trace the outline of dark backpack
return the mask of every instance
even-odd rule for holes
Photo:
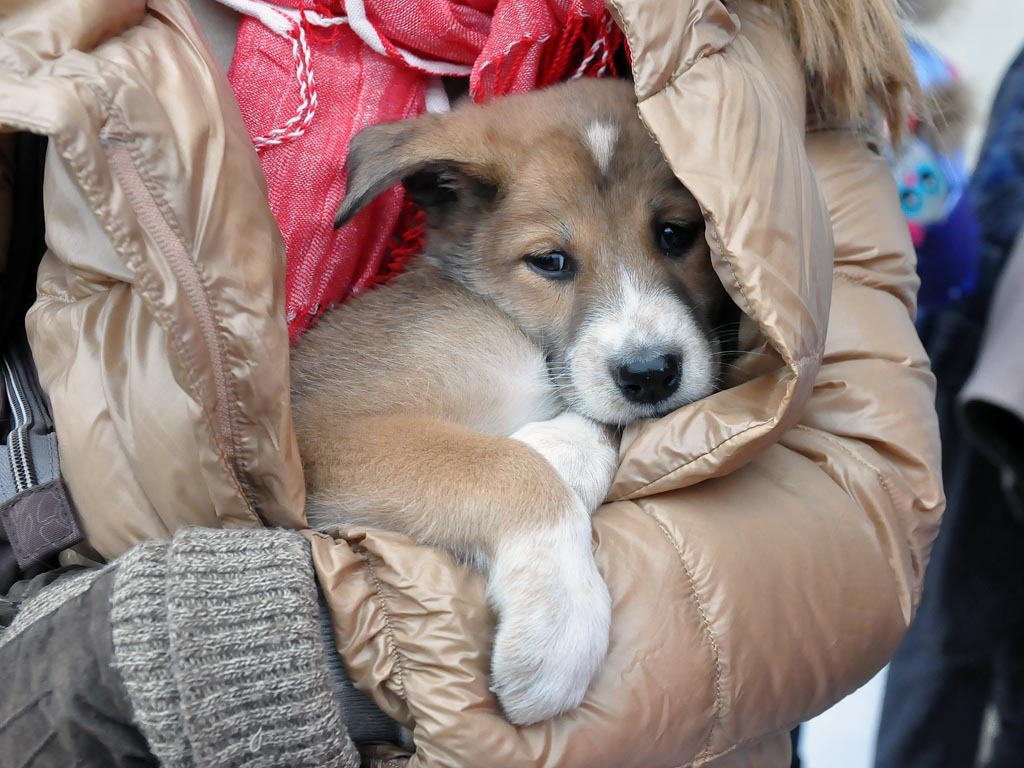
[[[48,401],[40,386],[25,332],[25,315],[34,300],[37,268],[45,251],[43,205],[43,172],[46,148],[46,138],[25,134],[0,136],[5,143],[6,165],[0,172],[6,173],[11,193],[11,232],[4,259],[0,257],[0,594],[5,594],[15,582],[36,576],[57,566],[58,552],[82,541],[82,535],[61,477],[56,434]]]

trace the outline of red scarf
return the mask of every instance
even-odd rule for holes
[[[346,226],[334,231],[331,224],[346,188],[345,159],[350,138],[364,126],[447,108],[437,75],[468,76],[471,97],[478,103],[500,95],[531,90],[573,77],[615,75],[613,57],[625,43],[600,0],[333,0],[324,4],[301,0],[282,0],[275,6],[263,0],[221,0],[249,14],[241,23],[229,77],[248,129],[260,153],[271,205],[287,247],[286,307],[292,341],[313,324],[326,307],[384,281],[422,247],[422,215],[404,202],[402,187],[389,190]]]

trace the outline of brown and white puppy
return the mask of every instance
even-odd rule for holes
[[[730,305],[710,263],[700,207],[674,175],[639,119],[631,86],[625,82],[588,80],[407,121],[366,128],[351,143],[349,191],[337,216],[340,225],[397,181],[425,209],[428,225],[426,252],[403,276],[328,313],[295,349],[292,366],[295,419],[308,485],[310,523],[318,527],[367,526],[399,531],[448,550],[488,571],[488,598],[499,619],[492,657],[492,687],[511,722],[523,724],[545,719],[577,706],[604,659],[609,636],[610,598],[592,557],[590,517],[609,489],[617,462],[618,427],[643,417],[657,417],[714,391],[722,353],[715,329]]]

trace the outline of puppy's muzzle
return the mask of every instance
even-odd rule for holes
[[[624,398],[633,403],[654,405],[667,399],[678,390],[681,379],[681,356],[674,354],[660,354],[633,359],[613,367],[612,376]]]

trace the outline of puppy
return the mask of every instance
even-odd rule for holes
[[[367,526],[402,532],[473,563],[488,574],[487,596],[498,618],[490,683],[509,720],[519,725],[540,721],[578,706],[605,656],[609,637],[610,597],[592,556],[590,518],[607,494],[617,465],[618,428],[637,419],[660,416],[716,390],[723,351],[717,328],[732,307],[712,268],[699,204],[677,180],[638,117],[635,97],[628,82],[586,80],[406,121],[369,127],[355,136],[350,149],[348,191],[335,222],[343,225],[382,192],[399,182],[426,213],[426,251],[401,277],[326,314],[295,348],[292,362],[295,423],[308,486],[308,517],[314,527]]]

